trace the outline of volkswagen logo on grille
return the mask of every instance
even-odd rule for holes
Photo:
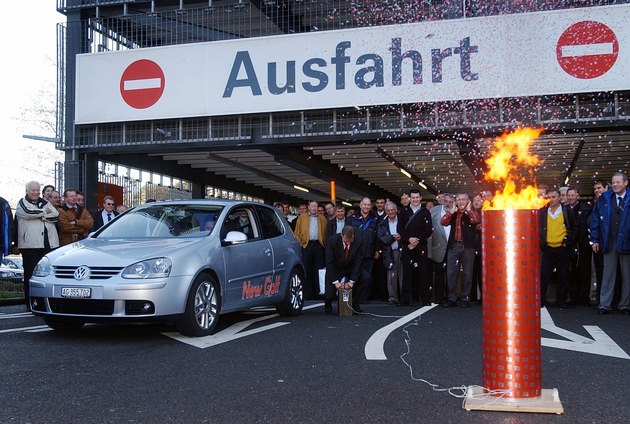
[[[80,266],[75,270],[74,275],[74,279],[79,280],[83,280],[89,277],[90,275],[90,271],[88,267],[86,266]]]

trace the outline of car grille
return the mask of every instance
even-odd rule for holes
[[[52,313],[85,315],[112,315],[114,310],[114,300],[101,300],[79,299],[70,299],[48,298],[50,307]]]
[[[116,275],[122,271],[124,267],[89,267],[90,273],[89,280],[101,280],[108,279]],[[80,267],[77,266],[53,266],[54,273],[56,278],[63,279],[73,279],[75,271]]]

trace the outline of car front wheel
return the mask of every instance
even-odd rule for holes
[[[303,280],[302,273],[297,269],[293,269],[289,281],[289,286],[284,300],[276,305],[277,312],[282,316],[295,316],[300,314],[302,310],[304,301]]]
[[[192,286],[187,299],[185,312],[182,318],[176,322],[176,327],[181,334],[192,337],[206,336],[212,334],[216,327],[220,310],[220,295],[217,282],[210,275],[202,274],[197,277]]]

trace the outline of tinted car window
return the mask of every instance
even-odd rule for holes
[[[152,206],[136,208],[129,211],[97,233],[96,238],[136,238],[140,237],[155,238],[190,237],[200,237],[208,235],[212,230],[217,219],[222,210],[222,206],[188,205],[161,205],[157,204]]]
[[[262,230],[265,238],[271,238],[281,236],[284,232],[284,228],[278,216],[273,209],[266,208],[258,208],[260,214]]]
[[[244,233],[248,239],[252,239],[260,237],[260,232],[258,229],[252,210],[248,208],[239,208],[231,210],[224,223],[221,232],[221,238],[225,238],[228,232],[233,231],[238,231]]]

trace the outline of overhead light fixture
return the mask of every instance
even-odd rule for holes
[[[352,204],[348,202],[344,201],[342,201],[341,204],[348,207],[352,207]]]
[[[407,177],[408,178],[412,178],[412,176],[406,169],[402,168],[400,168],[401,173]]]
[[[568,183],[570,179],[569,175],[568,177],[567,175],[564,180],[564,185],[566,186]]]
[[[293,189],[294,188],[301,191],[308,193],[309,191],[309,189],[296,185],[293,185]]]
[[[427,186],[422,182],[418,182],[419,186],[426,190],[427,188]]]

